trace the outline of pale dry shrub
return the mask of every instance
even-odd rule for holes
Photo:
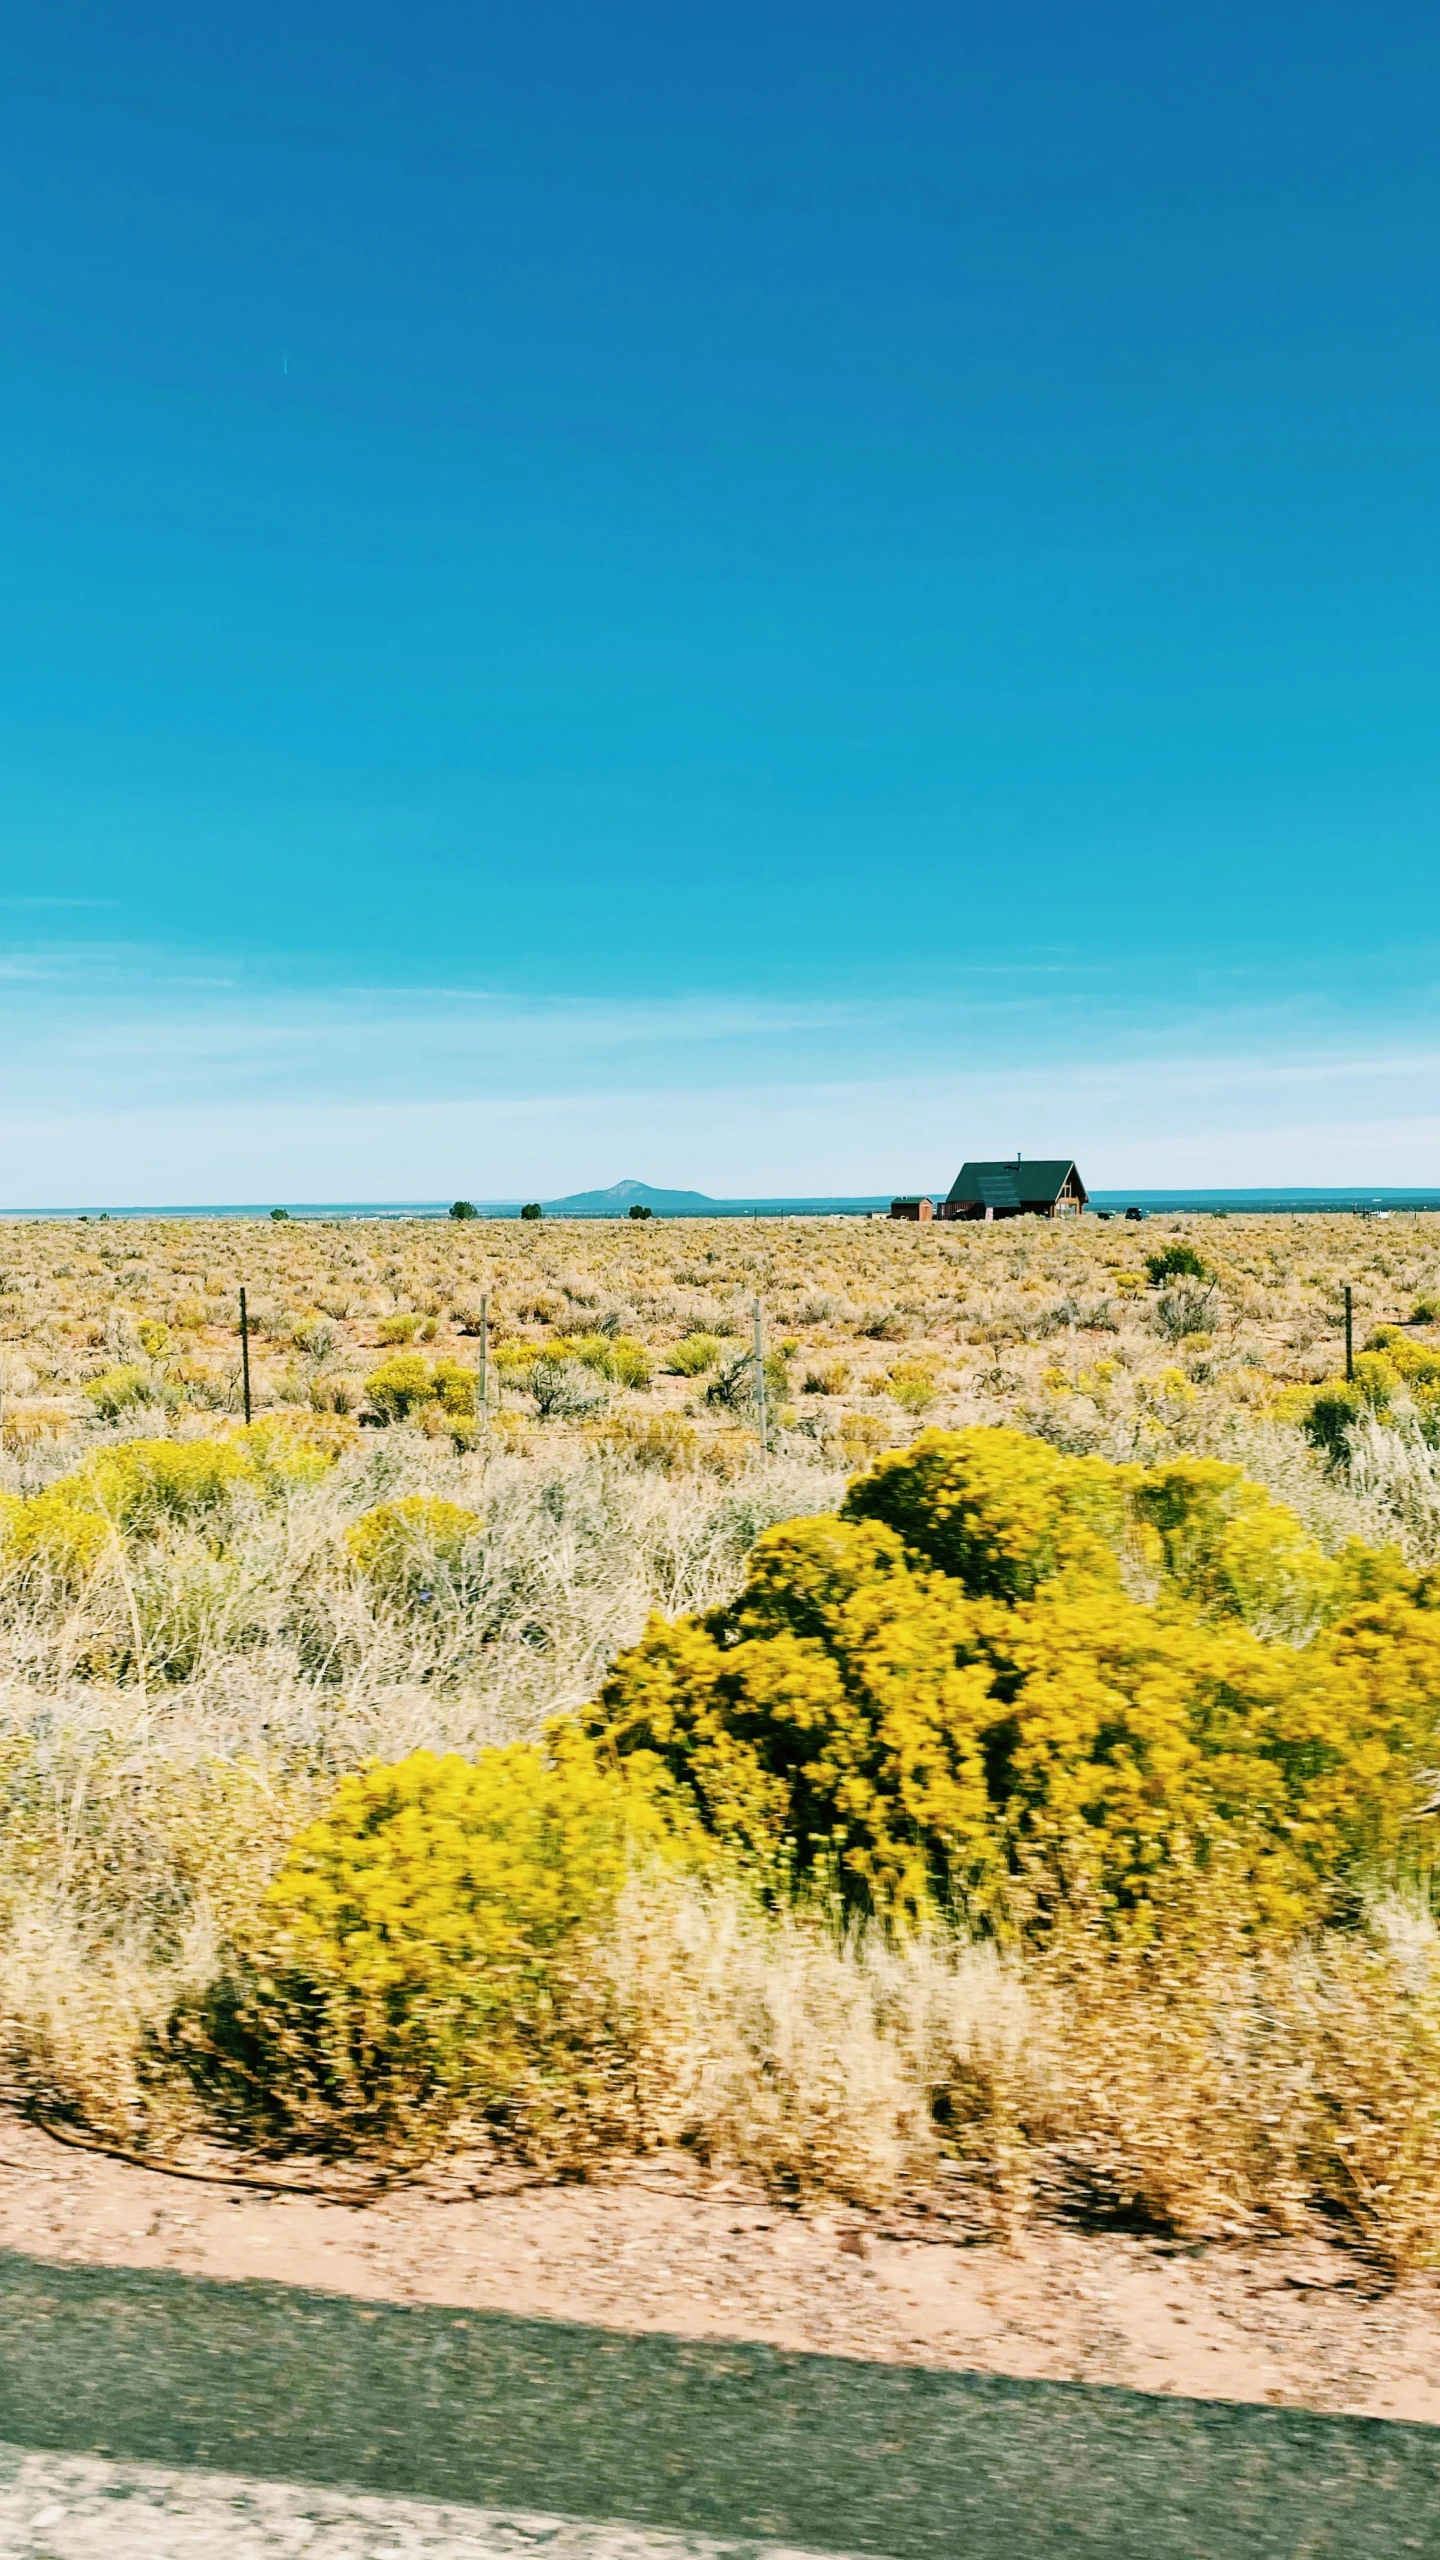
[[[1417,1914],[1405,1914],[1404,1935],[1392,1931],[1389,1944],[1362,1940],[1325,1947],[1298,1974],[1294,1993],[1303,2023],[1308,2070],[1307,2162],[1316,2195],[1357,2236],[1370,2255],[1395,2272],[1434,2263],[1440,2252],[1440,1947],[1432,1924],[1416,1926]]]
[[[0,1939],[0,2075],[9,2097],[49,2118],[78,2122],[103,2141],[164,2149],[200,2125],[200,2111],[183,2079],[158,2077],[146,2064],[176,2005],[215,1966],[215,1948],[202,1924],[171,1962],[159,1963],[147,1932],[96,1932],[93,1916],[72,1894],[13,1894]]]
[[[161,1525],[149,1540],[113,1554],[78,1596],[58,1582],[46,1589],[30,1574],[0,1581],[0,1731],[26,1725],[36,1703],[69,1694],[78,1719],[105,1719],[108,1691],[165,1690],[164,1736],[202,1732],[220,1754],[284,1734],[309,1738],[322,1722],[342,1767],[346,1749],[470,1746],[535,1730],[547,1714],[590,1696],[616,1650],[636,1637],[651,1607],[673,1614],[709,1607],[734,1592],[753,1538],[776,1519],[835,1505],[844,1477],[817,1450],[757,1464],[752,1443],[718,1473],[703,1465],[668,1476],[620,1440],[561,1452],[537,1465],[493,1442],[467,1457],[410,1430],[375,1435],[318,1482],[270,1505],[238,1493],[227,1507],[221,1553],[212,1531]],[[419,1492],[474,1510],[482,1530],[463,1589],[440,1579],[427,1609],[390,1604],[351,1570],[343,1533],[366,1509]]]
[[[1258,2225],[1292,2233],[1314,2214],[1395,2274],[1440,2256],[1440,1940],[1424,1904],[1387,1900],[1352,1930],[1333,1929],[1289,1948],[1245,1934],[1242,1900],[1224,1878],[1191,1888],[1147,1945],[1114,1946],[1093,1930],[1072,1930],[1041,1967],[1053,2004],[1061,2128],[1052,2163],[1087,2208],[1182,2235],[1233,2234]]]
[[[717,2164],[747,2167],[786,2193],[823,2192],[875,2206],[957,2174],[1004,2232],[1038,2212],[1082,2212],[1188,2236],[1298,2230],[1316,2213],[1391,2271],[1431,2261],[1440,2242],[1440,1953],[1431,1923],[1411,1905],[1403,1944],[1394,1922],[1288,1949],[1246,1939],[1229,1886],[1205,1888],[1150,1947],[1122,1946],[1082,1929],[1038,1958],[971,1945],[942,1931],[897,1945],[874,1933],[837,1939],[814,1918],[768,1915],[714,1887],[631,1903],[613,1959],[621,2015],[630,2018],[638,2141],[683,2144]]]
[[[623,1909],[612,1953],[618,2010],[631,2041],[637,2136],[645,2146],[684,2145],[709,2164],[746,2168],[789,2193],[826,2192],[871,2205],[887,2199],[905,2182],[931,2173],[937,2150],[929,2094],[877,1974],[858,1945],[835,1945],[823,1930],[788,1915],[766,1916],[733,1891],[653,1884],[634,1888]]]
[[[1171,1910],[1148,1945],[1115,1945],[1096,1929],[1069,1930],[1044,1967],[1054,2002],[1064,2117],[1054,2167],[1079,2210],[1189,2236],[1239,2230],[1260,2215],[1284,2231],[1297,2227],[1309,2200],[1303,2162],[1309,2111],[1309,2055],[1298,2027],[1288,1963],[1257,1954],[1220,1900],[1207,1903],[1200,1926]]]
[[[1368,1411],[1349,1428],[1346,1474],[1350,1495],[1370,1513],[1385,1520],[1412,1560],[1425,1565],[1440,1555],[1440,1449],[1429,1443],[1413,1420],[1384,1421]]]
[[[735,1887],[670,1880],[631,1888],[609,1954],[608,2032],[620,2041],[629,2118],[610,2129],[629,2148],[685,2147],[712,2166],[748,2170],[785,2195],[828,2195],[873,2208],[958,2176],[998,2230],[1013,2232],[1035,2213],[1076,2212],[1190,2237],[1300,2229],[1316,2213],[1391,2271],[1429,2262],[1440,2247],[1440,1939],[1418,1904],[1384,1905],[1370,1928],[1283,1948],[1247,1936],[1233,1879],[1196,1880],[1149,1944],[1121,1944],[1081,1918],[1039,1955],[974,1944],[941,1928],[897,1942],[872,1929],[838,1936],[821,1915],[764,1912]]]
[[[592,1951],[589,1975],[557,1978],[548,2038],[490,2133],[550,2168],[583,2169],[606,2155],[684,2151],[711,2170],[745,2173],[779,2196],[878,2207],[929,2188],[950,2163],[973,2184],[979,2209],[1010,2229],[1029,2206],[1030,2147],[1056,2114],[1045,2006],[1013,1958],[936,1929],[897,1943],[876,1930],[838,1933],[825,1914],[763,1909],[742,1881],[653,1868],[631,1877],[606,1940]]]
[[[24,1453],[47,1441],[63,1447],[69,1440],[75,1426],[75,1418],[67,1407],[56,1402],[29,1402],[7,1401],[0,1413],[0,1446],[9,1451]]]

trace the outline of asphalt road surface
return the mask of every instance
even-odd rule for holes
[[[556,2560],[744,2560],[763,2552],[876,2555],[882,2560],[1369,2560],[1440,2554],[1440,2429],[1057,2384],[1027,2383],[436,2308],[380,2305],[264,2284],[223,2285],[172,2275],[62,2266],[0,2255],[0,2552],[73,2560],[255,2560],[303,2550],[311,2560],[388,2560],[466,2552],[487,2560],[548,2553]]]

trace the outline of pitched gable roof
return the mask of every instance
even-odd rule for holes
[[[1031,1205],[1049,1208],[1061,1194],[1072,1174],[1081,1199],[1087,1196],[1072,1160],[1010,1160],[996,1161],[966,1160],[947,1197],[957,1203],[977,1202],[988,1208],[1018,1210]]]

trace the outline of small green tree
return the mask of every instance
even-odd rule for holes
[[[629,1207],[628,1216],[631,1221],[642,1221],[649,1220],[654,1214],[649,1206],[639,1203],[634,1203]]]
[[[469,1200],[458,1199],[452,1203],[449,1214],[453,1220],[475,1219],[479,1214],[476,1205]]]
[[[540,1220],[543,1216],[543,1209],[541,1204],[537,1202],[528,1202],[521,1207],[520,1215],[523,1220]]]
[[[289,1222],[290,1212],[284,1207],[274,1207],[270,1213],[271,1221],[282,1222]]]
[[[1202,1259],[1189,1243],[1176,1242],[1154,1252],[1146,1257],[1146,1270],[1151,1286],[1160,1287],[1170,1278],[1187,1277],[1204,1280],[1210,1276]]]

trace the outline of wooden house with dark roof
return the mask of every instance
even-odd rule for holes
[[[1014,1160],[965,1162],[940,1209],[944,1220],[990,1220],[1029,1214],[1053,1219],[1080,1215],[1089,1197],[1072,1160],[1024,1160],[1017,1156]]]

